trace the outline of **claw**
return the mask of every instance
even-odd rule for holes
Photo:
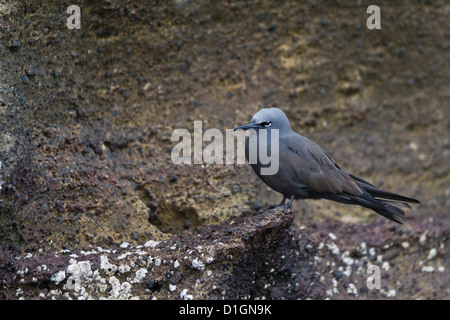
[[[283,213],[286,213],[287,210],[291,208],[293,200],[294,200],[294,196],[291,196],[291,197],[288,203],[285,207],[283,211]],[[285,198],[284,199],[285,201]]]

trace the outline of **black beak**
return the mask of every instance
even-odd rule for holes
[[[259,128],[258,124],[253,123],[249,123],[249,124],[242,125],[237,127],[232,130],[235,131],[239,129],[244,130],[246,130],[254,128]]]

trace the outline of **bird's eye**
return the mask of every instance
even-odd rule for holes
[[[265,121],[267,122],[263,122],[262,125],[265,125],[263,126],[267,127],[271,126],[272,123],[269,121]]]

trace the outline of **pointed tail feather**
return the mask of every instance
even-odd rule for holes
[[[395,206],[393,205],[409,208],[411,207],[407,203],[421,203],[418,200],[379,189],[370,184],[360,181],[359,186],[362,191],[363,189],[363,194],[359,196],[351,196],[352,201],[364,207],[368,208],[389,219],[398,223],[402,224],[405,215],[403,211]]]
[[[401,207],[411,209],[411,207],[408,203],[395,201],[394,200],[386,199],[375,197],[378,200],[385,202],[387,202],[392,205]]]
[[[387,191],[379,189],[375,186],[367,181],[357,176],[350,173],[346,173],[352,178],[356,181],[359,187],[363,189],[375,198],[384,201],[390,201],[395,202],[399,205],[402,205],[398,203],[403,203],[406,207],[411,208],[406,203],[413,203],[420,204],[420,201],[416,199],[404,196]]]
[[[359,186],[365,189],[364,190],[374,197],[381,200],[385,200],[403,203],[413,203],[420,204],[419,200],[404,196],[390,192],[382,190],[370,185],[365,185],[363,184]]]
[[[317,198],[323,198],[346,204],[358,205],[372,210],[392,221],[402,224],[405,216],[405,212],[396,206],[411,208],[408,203],[413,203],[420,204],[419,200],[379,189],[363,179],[353,175],[349,174],[356,182],[363,194],[358,195],[347,193],[334,194],[328,193],[325,194],[321,193],[316,193]]]
[[[385,217],[395,222],[402,224],[405,216],[404,212],[400,209],[396,207],[379,200],[371,196],[367,193],[362,194],[364,195],[358,196],[354,196],[350,198],[355,202],[355,203],[372,210]]]

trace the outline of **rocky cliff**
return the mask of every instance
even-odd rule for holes
[[[324,1],[295,2],[251,1],[236,2],[170,1],[164,3],[136,1],[47,1],[43,4],[26,0],[0,3],[0,298],[140,298],[177,299],[266,298],[281,299],[314,298],[449,298],[449,146],[449,39],[446,1],[378,1],[382,11],[381,30],[366,29],[367,5]],[[246,165],[174,165],[171,160],[171,133],[177,128],[193,129],[193,121],[202,121],[204,130],[215,127],[223,131],[249,121],[258,108],[276,106],[285,110],[294,129],[322,145],[342,167],[383,188],[420,199],[423,204],[408,211],[405,225],[395,225],[364,209],[320,201],[298,201],[287,215],[269,206],[281,201],[280,196],[260,182]],[[77,3],[81,9],[81,29],[67,29],[67,6]],[[381,289],[368,289],[366,282],[370,264],[381,269]]]

